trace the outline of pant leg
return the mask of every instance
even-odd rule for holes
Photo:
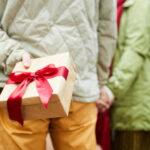
[[[0,124],[2,127],[1,131],[0,132],[1,142],[0,144],[2,147],[0,150],[45,150],[46,146],[46,135],[48,131],[49,120],[38,120],[26,121],[24,122],[24,126],[22,126],[17,122],[9,120],[8,116],[1,108],[0,111]]]
[[[150,150],[150,132],[138,131],[116,131],[115,133],[114,146],[114,150]]]
[[[4,144],[3,143],[3,139],[1,135],[3,135],[3,129],[0,123],[0,150],[5,150]]]
[[[2,136],[0,136],[0,150],[5,150],[4,146],[5,145],[1,143],[3,143],[3,139]],[[2,126],[1,125],[0,123],[0,135],[4,135],[3,134],[3,130],[4,131]],[[0,95],[2,91],[2,90],[1,86],[0,89]]]
[[[70,112],[68,117],[56,119],[52,119],[51,122],[50,127],[50,131],[54,147],[55,150],[96,150],[96,144],[95,131],[95,127],[97,116],[97,111],[95,103],[84,103],[72,101]]]

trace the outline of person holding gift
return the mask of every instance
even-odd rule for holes
[[[3,131],[0,136],[4,150],[9,149],[17,150],[21,149],[26,150],[45,150],[45,139],[49,128],[55,150],[96,150],[95,129],[95,125],[97,117],[97,109],[95,104],[96,100],[98,106],[103,109],[103,102],[100,102],[100,85],[103,86],[107,81],[109,73],[109,67],[114,53],[116,37],[115,8],[115,0],[110,0],[85,1],[77,0],[61,0],[57,1],[51,0],[46,1],[38,0],[28,0],[24,1],[16,0],[0,0],[0,61],[1,66],[0,79],[0,86],[3,87],[7,79],[7,75],[11,72],[15,64],[19,61],[23,59],[25,67],[29,67],[30,61],[28,53],[34,58],[41,57],[58,53],[69,51],[76,65],[78,71],[78,75],[73,94],[73,98],[70,110],[69,116],[65,118],[53,119],[44,119],[25,121],[23,127],[17,122],[10,120],[3,110],[0,110],[0,123],[3,127]],[[107,104],[108,108],[112,103]]]
[[[118,0],[118,21],[119,35],[117,48],[114,60],[113,74],[109,80],[108,84],[109,90],[110,88],[116,98],[112,112],[112,126],[115,131],[114,142],[114,150],[150,150],[150,116],[149,118],[150,111],[150,51],[150,16],[149,12],[150,8],[150,0]]]

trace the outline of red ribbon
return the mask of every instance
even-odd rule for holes
[[[119,29],[120,24],[123,11],[123,7],[125,0],[117,0],[117,19],[118,31]]]
[[[47,79],[53,78],[57,76],[61,76],[66,80],[69,72],[67,68],[63,66],[61,67],[56,68],[54,65],[51,64],[41,69],[36,71],[35,73],[29,72],[15,72],[10,74],[9,79],[7,83],[10,84],[19,84],[9,97],[7,102],[7,106],[8,112],[10,119],[17,121],[22,125],[23,125],[23,119],[21,110],[22,98],[26,90],[28,85],[32,82],[35,81],[36,85],[36,88],[42,103],[46,109],[48,107],[48,103],[52,95],[53,91],[53,90]]]

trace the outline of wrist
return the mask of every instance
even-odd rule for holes
[[[115,97],[113,93],[109,87],[105,85],[106,86],[104,86],[100,89],[103,91],[108,95],[109,99],[113,101]]]

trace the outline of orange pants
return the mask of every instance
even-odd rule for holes
[[[26,121],[24,122],[24,126],[22,127],[19,123],[9,120],[8,115],[1,110],[0,111],[0,121],[1,125],[0,130],[0,150],[45,150],[46,142],[46,136],[49,130],[49,132],[50,132],[53,144],[55,150],[96,150],[95,129],[96,118],[97,114],[97,110],[95,104],[96,103],[84,103],[72,101],[70,112],[68,117],[55,119],[49,119]]]

